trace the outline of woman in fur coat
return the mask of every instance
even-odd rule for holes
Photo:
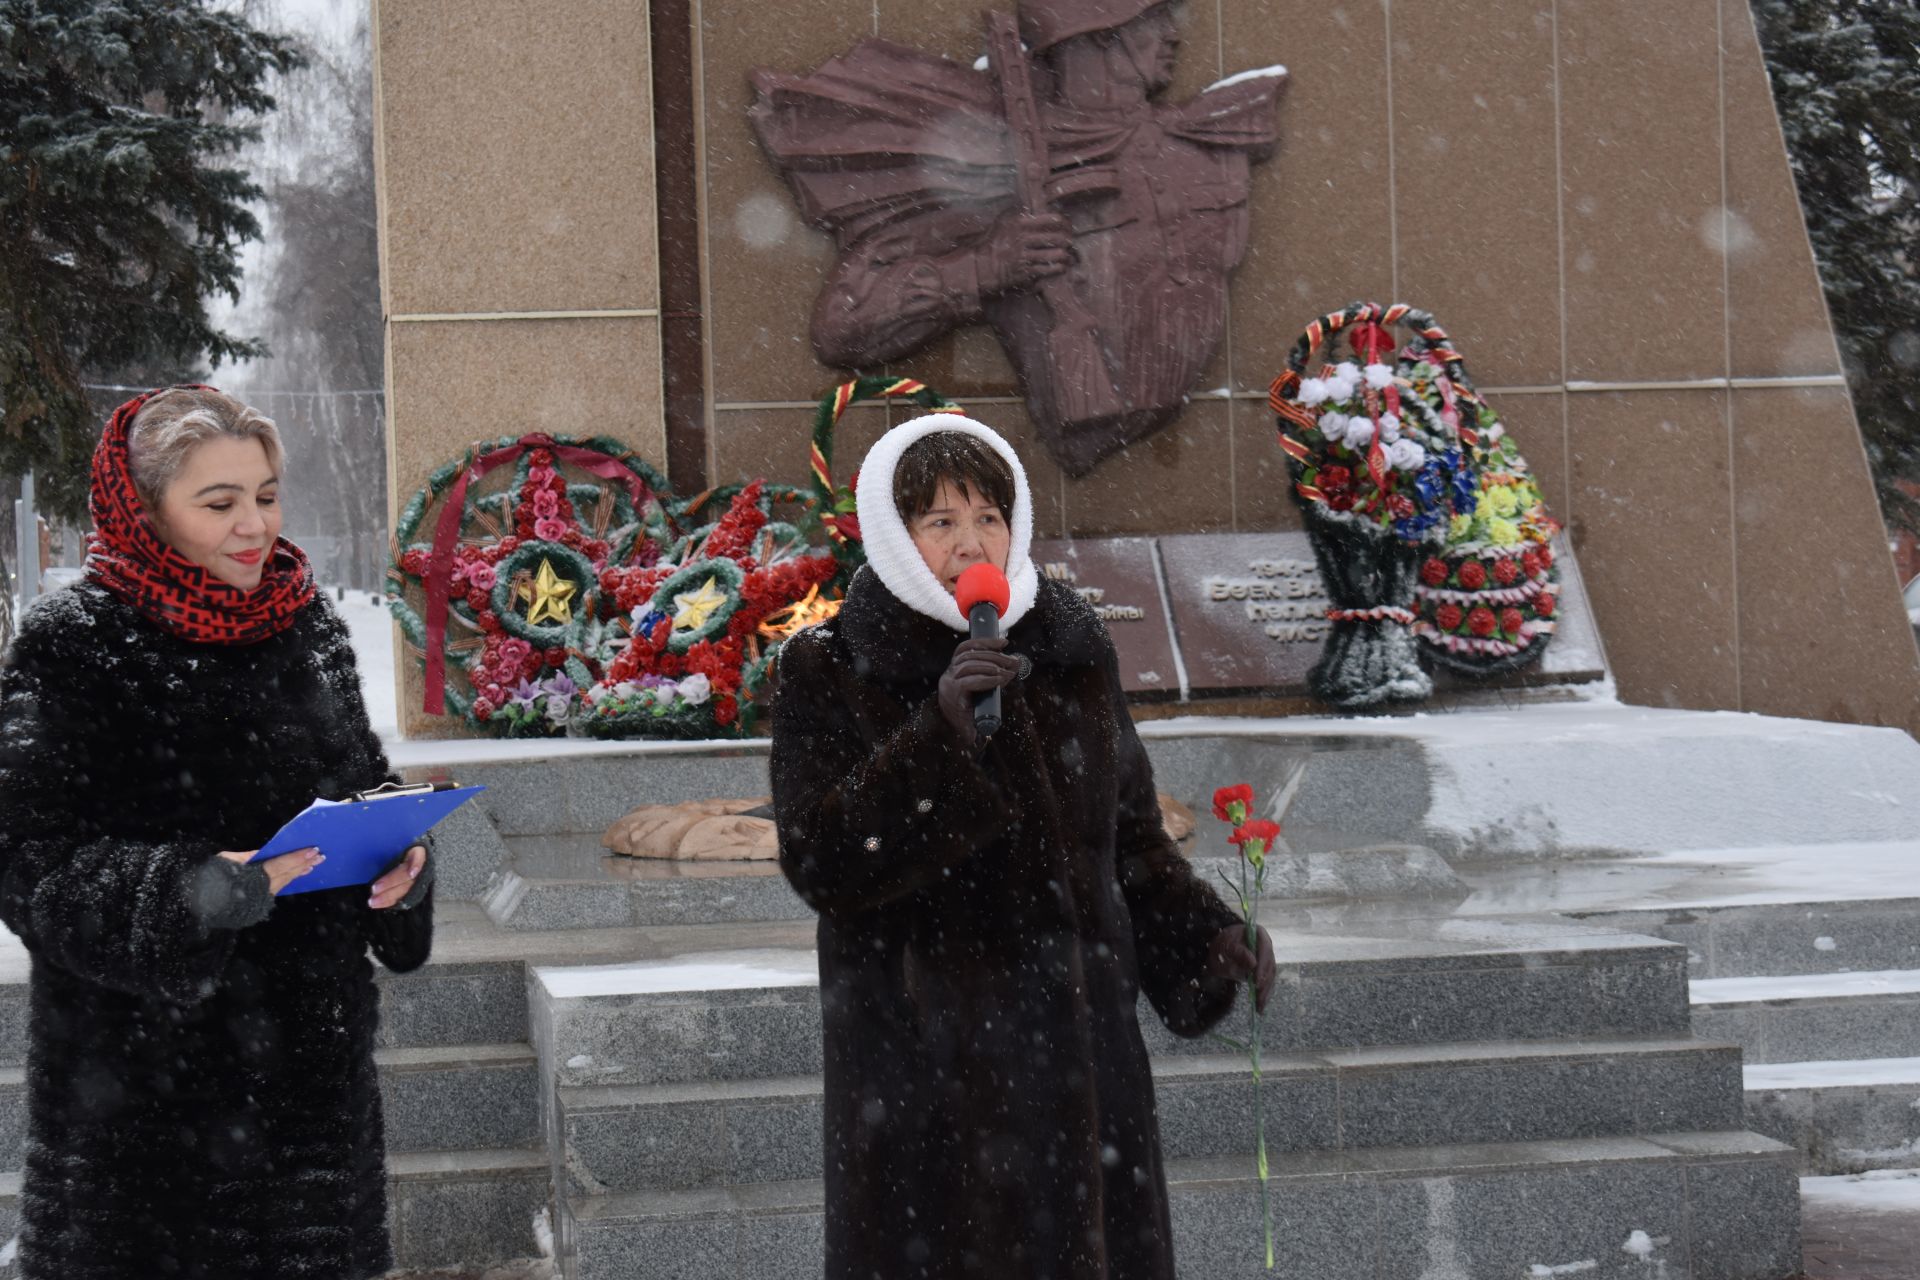
[[[994,1280],[1175,1280],[1169,1217],[1149,1066],[1135,1013],[1141,991],[1174,1032],[1197,1037],[1229,1012],[1239,980],[1257,970],[1263,1004],[1274,966],[1264,932],[1257,960],[1235,915],[1194,874],[1165,834],[1148,761],[1124,704],[1113,648],[1101,622],[1070,588],[1038,577],[1028,555],[1033,515],[1024,472],[1010,446],[985,425],[945,413],[895,427],[864,459],[857,505],[869,564],[855,576],[837,619],[797,635],[782,651],[771,764],[783,872],[819,915],[818,942],[825,1041],[827,1280],[987,1278]],[[1004,569],[1012,588],[1001,640],[972,640],[952,593],[960,571],[983,560]],[[972,699],[989,687],[1002,689],[1003,724],[985,741],[974,734]]]
[[[315,589],[304,554],[279,535],[280,444],[272,423],[234,399],[197,386],[140,396],[117,411],[93,458],[88,576],[28,611],[0,678],[0,916],[31,952],[28,1124],[18,1262],[26,1280],[362,1280],[390,1267],[380,1103],[372,1052],[378,1008],[368,949],[392,970],[412,970],[427,959],[433,925],[426,849],[416,847],[372,886],[275,897],[325,857],[309,849],[248,866],[249,853],[313,800],[380,785],[390,771],[367,719],[345,626]]]

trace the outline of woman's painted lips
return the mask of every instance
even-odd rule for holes
[[[261,560],[263,552],[260,548],[247,551],[229,554],[232,559],[249,566],[257,564]]]

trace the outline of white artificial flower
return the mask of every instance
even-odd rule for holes
[[[1506,432],[1503,424],[1497,422],[1488,429],[1486,434],[1490,440],[1497,441],[1504,437]]]
[[[1364,373],[1365,380],[1369,386],[1375,389],[1383,389],[1392,384],[1394,375],[1390,366],[1380,363],[1373,363],[1366,366]]]
[[[1309,407],[1321,404],[1329,398],[1329,385],[1321,379],[1308,378],[1301,383],[1298,394],[1299,403]]]
[[[1381,415],[1379,423],[1380,434],[1383,444],[1390,445],[1399,440],[1401,423],[1400,418],[1395,414],[1389,412]]]
[[[1337,380],[1351,384],[1356,384],[1360,381],[1362,376],[1360,368],[1353,361],[1342,361],[1334,369],[1332,375]]]
[[[711,684],[708,676],[703,673],[696,673],[680,681],[677,686],[678,695],[689,705],[701,705],[711,698]]]
[[[1416,471],[1426,462],[1426,452],[1422,446],[1413,440],[1402,439],[1393,443],[1386,451],[1387,459],[1394,469],[1402,471]]]
[[[1318,428],[1324,437],[1331,443],[1338,443],[1345,437],[1350,421],[1346,414],[1331,411],[1322,414],[1317,423]]]
[[[1349,448],[1357,450],[1366,448],[1374,437],[1374,423],[1365,417],[1355,416],[1348,421],[1345,443]]]
[[[568,698],[555,695],[547,698],[545,710],[547,718],[554,723],[564,723],[568,717],[570,710],[570,703]]]
[[[614,686],[612,691],[617,696],[624,699],[632,698],[640,687],[631,681],[621,681]]]

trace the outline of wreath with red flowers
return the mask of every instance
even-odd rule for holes
[[[401,513],[387,591],[390,609],[432,678],[439,670],[445,709],[488,732],[513,736],[736,736],[752,729],[754,695],[764,685],[796,609],[840,573],[835,557],[811,546],[802,529],[770,519],[774,500],[806,505],[805,491],[759,482],[677,503],[659,474],[615,440],[534,435],[481,444],[435,473]],[[725,500],[724,513],[707,526],[694,525],[703,511]],[[431,538],[420,540],[429,510],[440,507]]]

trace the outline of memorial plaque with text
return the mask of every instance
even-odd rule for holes
[[[1306,674],[1319,658],[1330,624],[1324,615],[1329,603],[1305,532],[1276,532],[1261,534],[1205,534],[1164,536],[1158,540],[1190,691],[1195,696],[1258,692],[1286,694],[1304,693]]]
[[[1101,616],[1115,645],[1123,688],[1137,700],[1179,697],[1178,665],[1155,568],[1153,540],[1145,538],[1115,538],[1111,539],[1035,542],[1030,555],[1040,574],[1072,586]]]
[[[1318,660],[1331,625],[1324,615],[1329,603],[1306,533],[1168,535],[1158,539],[1177,636],[1192,698],[1253,693],[1276,695],[1305,694],[1305,675]],[[1436,688],[1450,690],[1592,681],[1605,674],[1599,639],[1573,556],[1555,542],[1561,572],[1559,629],[1539,663],[1512,675],[1486,680],[1436,671]]]

